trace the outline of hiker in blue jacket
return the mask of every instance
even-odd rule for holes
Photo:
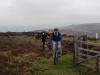
[[[61,33],[60,33],[58,28],[56,28],[55,27],[54,32],[51,33],[50,37],[49,44],[53,44],[53,50],[55,50],[56,41],[57,43],[58,41],[58,52],[60,56],[61,50],[61,46],[63,45],[63,41]],[[53,42],[52,43],[52,41],[53,41]]]

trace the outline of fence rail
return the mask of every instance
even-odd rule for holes
[[[100,54],[100,52],[98,51],[86,49],[82,48],[77,48],[80,50],[81,50],[93,53]]]
[[[79,35],[75,35],[74,40],[74,55],[73,53],[74,64],[77,64],[75,65],[80,64],[86,66],[90,68],[94,68],[95,66],[97,73],[99,71],[99,67],[100,65],[99,65],[100,51],[97,51],[88,49],[88,46],[91,45],[96,47],[100,47],[100,44],[98,43],[89,42],[85,39],[87,38],[82,36],[80,37]],[[85,62],[89,62],[88,61],[93,59],[96,59],[95,63],[96,67],[95,65],[94,67],[88,64],[85,64]],[[82,38],[86,40],[84,40],[80,39]],[[94,55],[91,54],[92,52],[93,54]]]
[[[100,46],[100,44],[99,43],[95,43],[84,41],[77,40],[78,44],[79,43],[90,45],[95,46]]]

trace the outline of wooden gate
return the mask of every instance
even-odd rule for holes
[[[99,49],[100,51],[99,47],[100,49],[100,44],[98,43],[88,42],[88,39],[86,39],[86,35],[82,35],[78,36],[80,35],[75,35],[74,40],[74,50],[73,54],[74,52],[73,57],[74,63],[75,65],[80,64],[86,66],[90,68],[94,68],[93,69],[95,68],[98,73],[99,69],[99,64],[100,66],[99,61],[100,53]],[[94,49],[95,46],[96,50],[90,50],[89,46],[90,47],[91,45]]]

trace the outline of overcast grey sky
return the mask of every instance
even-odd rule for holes
[[[43,28],[43,26],[52,27],[54,25],[58,25],[56,26],[63,25],[77,24],[82,23],[99,23],[100,21],[100,0],[0,0],[0,27],[5,26],[18,26],[22,25],[22,26],[26,25],[31,26],[37,27],[35,26],[41,25]]]

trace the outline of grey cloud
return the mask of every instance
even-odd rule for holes
[[[23,25],[21,26],[27,25],[31,26],[32,24],[35,28],[36,25],[41,25],[42,28],[43,26],[43,28],[47,26],[48,27],[52,27],[54,25],[58,26],[63,25],[77,24],[79,23],[100,22],[100,12],[99,14],[100,10],[99,11],[100,7],[100,0],[0,0],[0,25],[11,26],[9,25],[18,26]]]

